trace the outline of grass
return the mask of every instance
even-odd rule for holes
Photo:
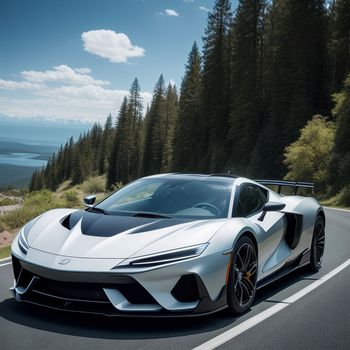
[[[338,193],[334,196],[328,199],[321,200],[321,204],[325,206],[341,208],[348,209],[350,209],[350,186],[346,186]]]
[[[55,193],[48,190],[39,191],[26,194],[23,199],[23,206],[20,208],[0,216],[0,232],[21,227],[28,221],[46,211],[57,208],[83,208],[82,200],[85,195],[93,193],[97,195],[97,201],[105,197],[105,176],[99,176],[90,178],[80,185],[70,187],[70,183],[64,183]]]
[[[105,191],[105,187],[106,181],[105,176],[98,176],[94,177],[91,177],[85,181],[80,185],[80,189],[86,194],[95,194],[100,193]]]
[[[7,247],[0,248],[0,259],[5,258],[10,256],[11,246],[7,246]]]
[[[0,226],[5,227],[5,229],[12,229],[20,227],[33,218],[38,215],[45,211],[52,209],[61,207],[65,207],[66,202],[56,196],[51,192],[47,190],[42,190],[44,191],[35,192],[27,194],[24,198],[23,206],[20,208],[5,214],[0,217]]]
[[[19,202],[10,198],[0,198],[0,206],[6,206],[19,204],[17,203]]]

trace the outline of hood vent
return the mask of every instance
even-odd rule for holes
[[[194,220],[182,219],[170,219],[148,218],[128,216],[103,215],[82,210],[79,210],[68,215],[61,220],[61,225],[71,231],[82,218],[81,231],[83,235],[103,237],[110,237],[132,229],[131,234],[143,233],[149,231],[156,230],[193,221]]]
[[[71,230],[78,222],[83,216],[84,215],[84,211],[81,210],[70,214],[62,219],[61,224],[64,227],[69,230]]]
[[[70,218],[71,214],[70,214],[64,218],[63,219],[61,222],[61,225],[67,229],[71,230],[69,229],[71,229],[70,224]]]

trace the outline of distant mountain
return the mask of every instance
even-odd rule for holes
[[[26,144],[17,142],[2,140],[0,137],[0,153],[1,155],[5,155],[15,153],[36,153],[41,155],[43,154],[47,155],[46,154],[50,155],[57,150],[56,146],[47,145],[33,144]]]
[[[78,139],[80,134],[82,134],[91,128],[91,124],[74,121],[70,122],[64,121],[54,121],[43,118],[14,118],[2,115],[0,118],[0,140],[5,141],[19,142],[22,143],[44,145],[53,145],[57,147],[66,142],[71,137]]]
[[[10,116],[2,114],[0,114],[0,125],[3,123],[18,123],[22,125],[26,124],[39,123],[41,124],[39,125],[49,125],[56,124],[64,126],[70,125],[68,126],[73,127],[75,126],[79,128],[82,126],[90,126],[93,124],[91,123],[85,122],[81,122],[80,120],[56,118],[48,117],[36,116],[38,117],[20,117]]]

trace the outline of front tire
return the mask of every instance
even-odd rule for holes
[[[227,300],[229,311],[236,316],[244,313],[249,310],[254,300],[256,289],[258,266],[258,261],[256,247],[250,238],[246,236],[242,236],[238,241],[232,253],[227,287]]]
[[[322,216],[319,215],[316,220],[316,223],[315,223],[313,235],[311,247],[311,254],[309,268],[312,272],[318,272],[321,267],[325,244],[325,222]]]

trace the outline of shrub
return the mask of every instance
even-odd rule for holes
[[[17,201],[10,198],[0,198],[0,206],[6,206],[18,204],[18,202]]]
[[[300,135],[298,139],[290,145],[286,147],[284,155],[285,157],[284,163],[288,168],[288,172],[284,179],[289,180],[310,180],[324,185],[326,181],[327,173],[331,155],[334,145],[334,139],[335,127],[334,123],[319,115],[315,115],[312,120],[307,122],[306,126],[300,131]]]
[[[65,181],[57,188],[57,192],[63,192],[67,190],[71,187],[71,180],[67,180]]]
[[[41,190],[43,191],[34,192],[27,194],[24,199],[23,206],[16,210],[9,212],[4,215],[0,217],[0,223],[8,229],[11,229],[20,227],[33,218],[48,210],[65,206],[65,202],[59,199],[51,192],[47,190]]]
[[[64,192],[63,197],[66,202],[66,207],[74,207],[79,206],[80,202],[77,191],[73,190],[68,190]]]
[[[117,191],[121,189],[123,187],[123,183],[121,182],[117,182],[117,183],[111,186],[111,192]]]
[[[350,185],[344,187],[340,192],[338,196],[338,204],[342,206],[350,207]]]
[[[105,188],[105,178],[103,177],[90,177],[90,178],[83,182],[83,183],[81,186],[82,191],[86,194],[92,194],[104,192]]]

